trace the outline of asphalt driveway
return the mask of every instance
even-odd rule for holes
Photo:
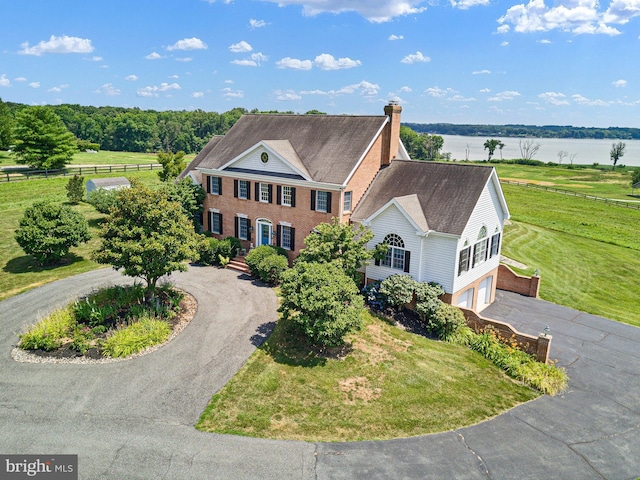
[[[539,333],[548,323],[553,337],[551,357],[567,368],[571,380],[567,393],[556,397],[541,397],[484,423],[455,431],[394,441],[322,444],[263,440],[198,432],[193,426],[212,395],[231,378],[269,331],[276,316],[276,299],[272,291],[231,271],[193,266],[189,272],[174,275],[173,280],[198,298],[199,308],[194,320],[173,342],[150,354],[130,361],[97,365],[22,364],[11,360],[10,351],[22,326],[37,320],[42,305],[59,306],[92,288],[124,279],[112,270],[99,270],[60,281],[0,302],[0,452],[28,454],[59,453],[79,454],[79,478],[156,479],[219,478],[223,479],[408,478],[512,479],[516,478],[629,479],[640,476],[640,329],[631,327],[540,301],[502,292],[485,314],[508,322],[528,333]]]

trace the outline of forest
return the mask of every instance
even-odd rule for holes
[[[443,135],[477,136],[486,137],[523,137],[546,138],[599,139],[619,139],[623,140],[640,139],[640,128],[615,127],[604,128],[590,127],[558,126],[548,125],[544,126],[522,125],[509,124],[503,125],[462,124],[432,123],[426,124],[416,123],[402,123],[416,132]]]

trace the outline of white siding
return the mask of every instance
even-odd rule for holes
[[[502,233],[505,214],[500,204],[498,194],[492,180],[488,184],[484,189],[479,199],[458,243],[455,265],[456,270],[453,291],[454,292],[462,290],[468,285],[481,277],[498,266],[500,259],[500,254],[496,255],[459,276],[457,276],[457,264],[460,250],[464,248],[465,240],[468,240],[468,245],[472,247],[471,254],[473,254],[473,245],[477,242],[479,233],[482,227],[485,226],[490,250],[491,236],[498,232]]]
[[[455,273],[457,262],[457,238],[453,237],[448,237],[431,233],[424,241],[423,266],[420,281],[431,282],[436,282],[442,285],[446,293],[453,293]]]
[[[262,153],[266,151],[264,148],[258,148],[229,166],[231,168],[241,168],[264,172],[267,176],[269,172],[284,174],[291,174],[300,175],[289,164],[277,157],[274,153],[268,152],[269,156],[269,159],[267,163],[263,163],[260,158]]]
[[[377,244],[382,243],[387,235],[393,233],[401,237],[404,242],[406,251],[410,251],[410,269],[409,273],[413,278],[418,279],[419,266],[420,260],[420,246],[421,238],[416,233],[416,229],[394,205],[390,205],[387,209],[375,218],[370,225],[370,229],[374,233],[374,237],[368,244],[369,248],[373,248]],[[375,266],[372,260],[370,265],[366,269],[368,278],[380,280],[384,279],[394,274],[400,274],[407,275],[404,271],[383,266]]]

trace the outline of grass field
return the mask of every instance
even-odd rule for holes
[[[346,441],[399,438],[449,430],[488,419],[520,403],[538,397],[536,392],[508,378],[486,359],[466,348],[432,340],[408,333],[367,315],[365,330],[352,336],[353,350],[342,360],[312,356],[305,349],[295,350],[296,341],[287,340],[280,321],[265,344],[256,351],[241,370],[212,400],[196,426],[201,430],[269,438],[315,441]]]
[[[521,181],[568,190],[590,195],[629,201],[640,201],[640,198],[631,197],[631,175],[630,171],[614,170],[601,170],[587,167],[572,169],[561,167],[514,165],[505,164],[494,164],[499,176],[503,180]]]
[[[79,152],[74,155],[70,166],[79,165],[112,165],[135,164],[153,164],[158,163],[157,154],[153,153],[118,152],[104,151],[100,151],[96,153]],[[14,165],[18,164],[12,156],[5,152],[0,152],[0,167],[5,166]],[[196,154],[190,154],[185,156],[188,162],[194,158]]]
[[[93,238],[89,242],[71,250],[68,263],[57,267],[40,267],[31,256],[25,255],[13,237],[26,207],[38,200],[46,200],[62,203],[67,201],[65,186],[69,178],[56,178],[8,183],[0,183],[0,205],[3,211],[0,220],[0,300],[52,281],[101,267],[89,259],[90,252],[98,245],[97,235],[99,222],[104,216],[96,212],[90,205],[82,203],[72,208],[80,212],[88,219]],[[138,178],[147,184],[160,184],[156,171],[132,172],[126,176]],[[108,175],[98,175],[103,178]]]

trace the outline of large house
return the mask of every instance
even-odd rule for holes
[[[319,224],[337,217],[343,222],[363,223],[376,234],[371,246],[383,242],[390,246],[387,258],[366,267],[365,279],[382,279],[393,274],[406,272],[420,281],[435,281],[443,285],[450,303],[479,310],[494,300],[503,225],[509,214],[494,167],[412,161],[399,138],[401,106],[389,103],[381,116],[289,115],[243,115],[225,136],[215,136],[181,174],[203,185],[207,193],[204,203],[204,228],[218,237],[236,236],[246,249],[261,245],[277,245],[289,251],[291,261],[304,246],[303,239]]]

